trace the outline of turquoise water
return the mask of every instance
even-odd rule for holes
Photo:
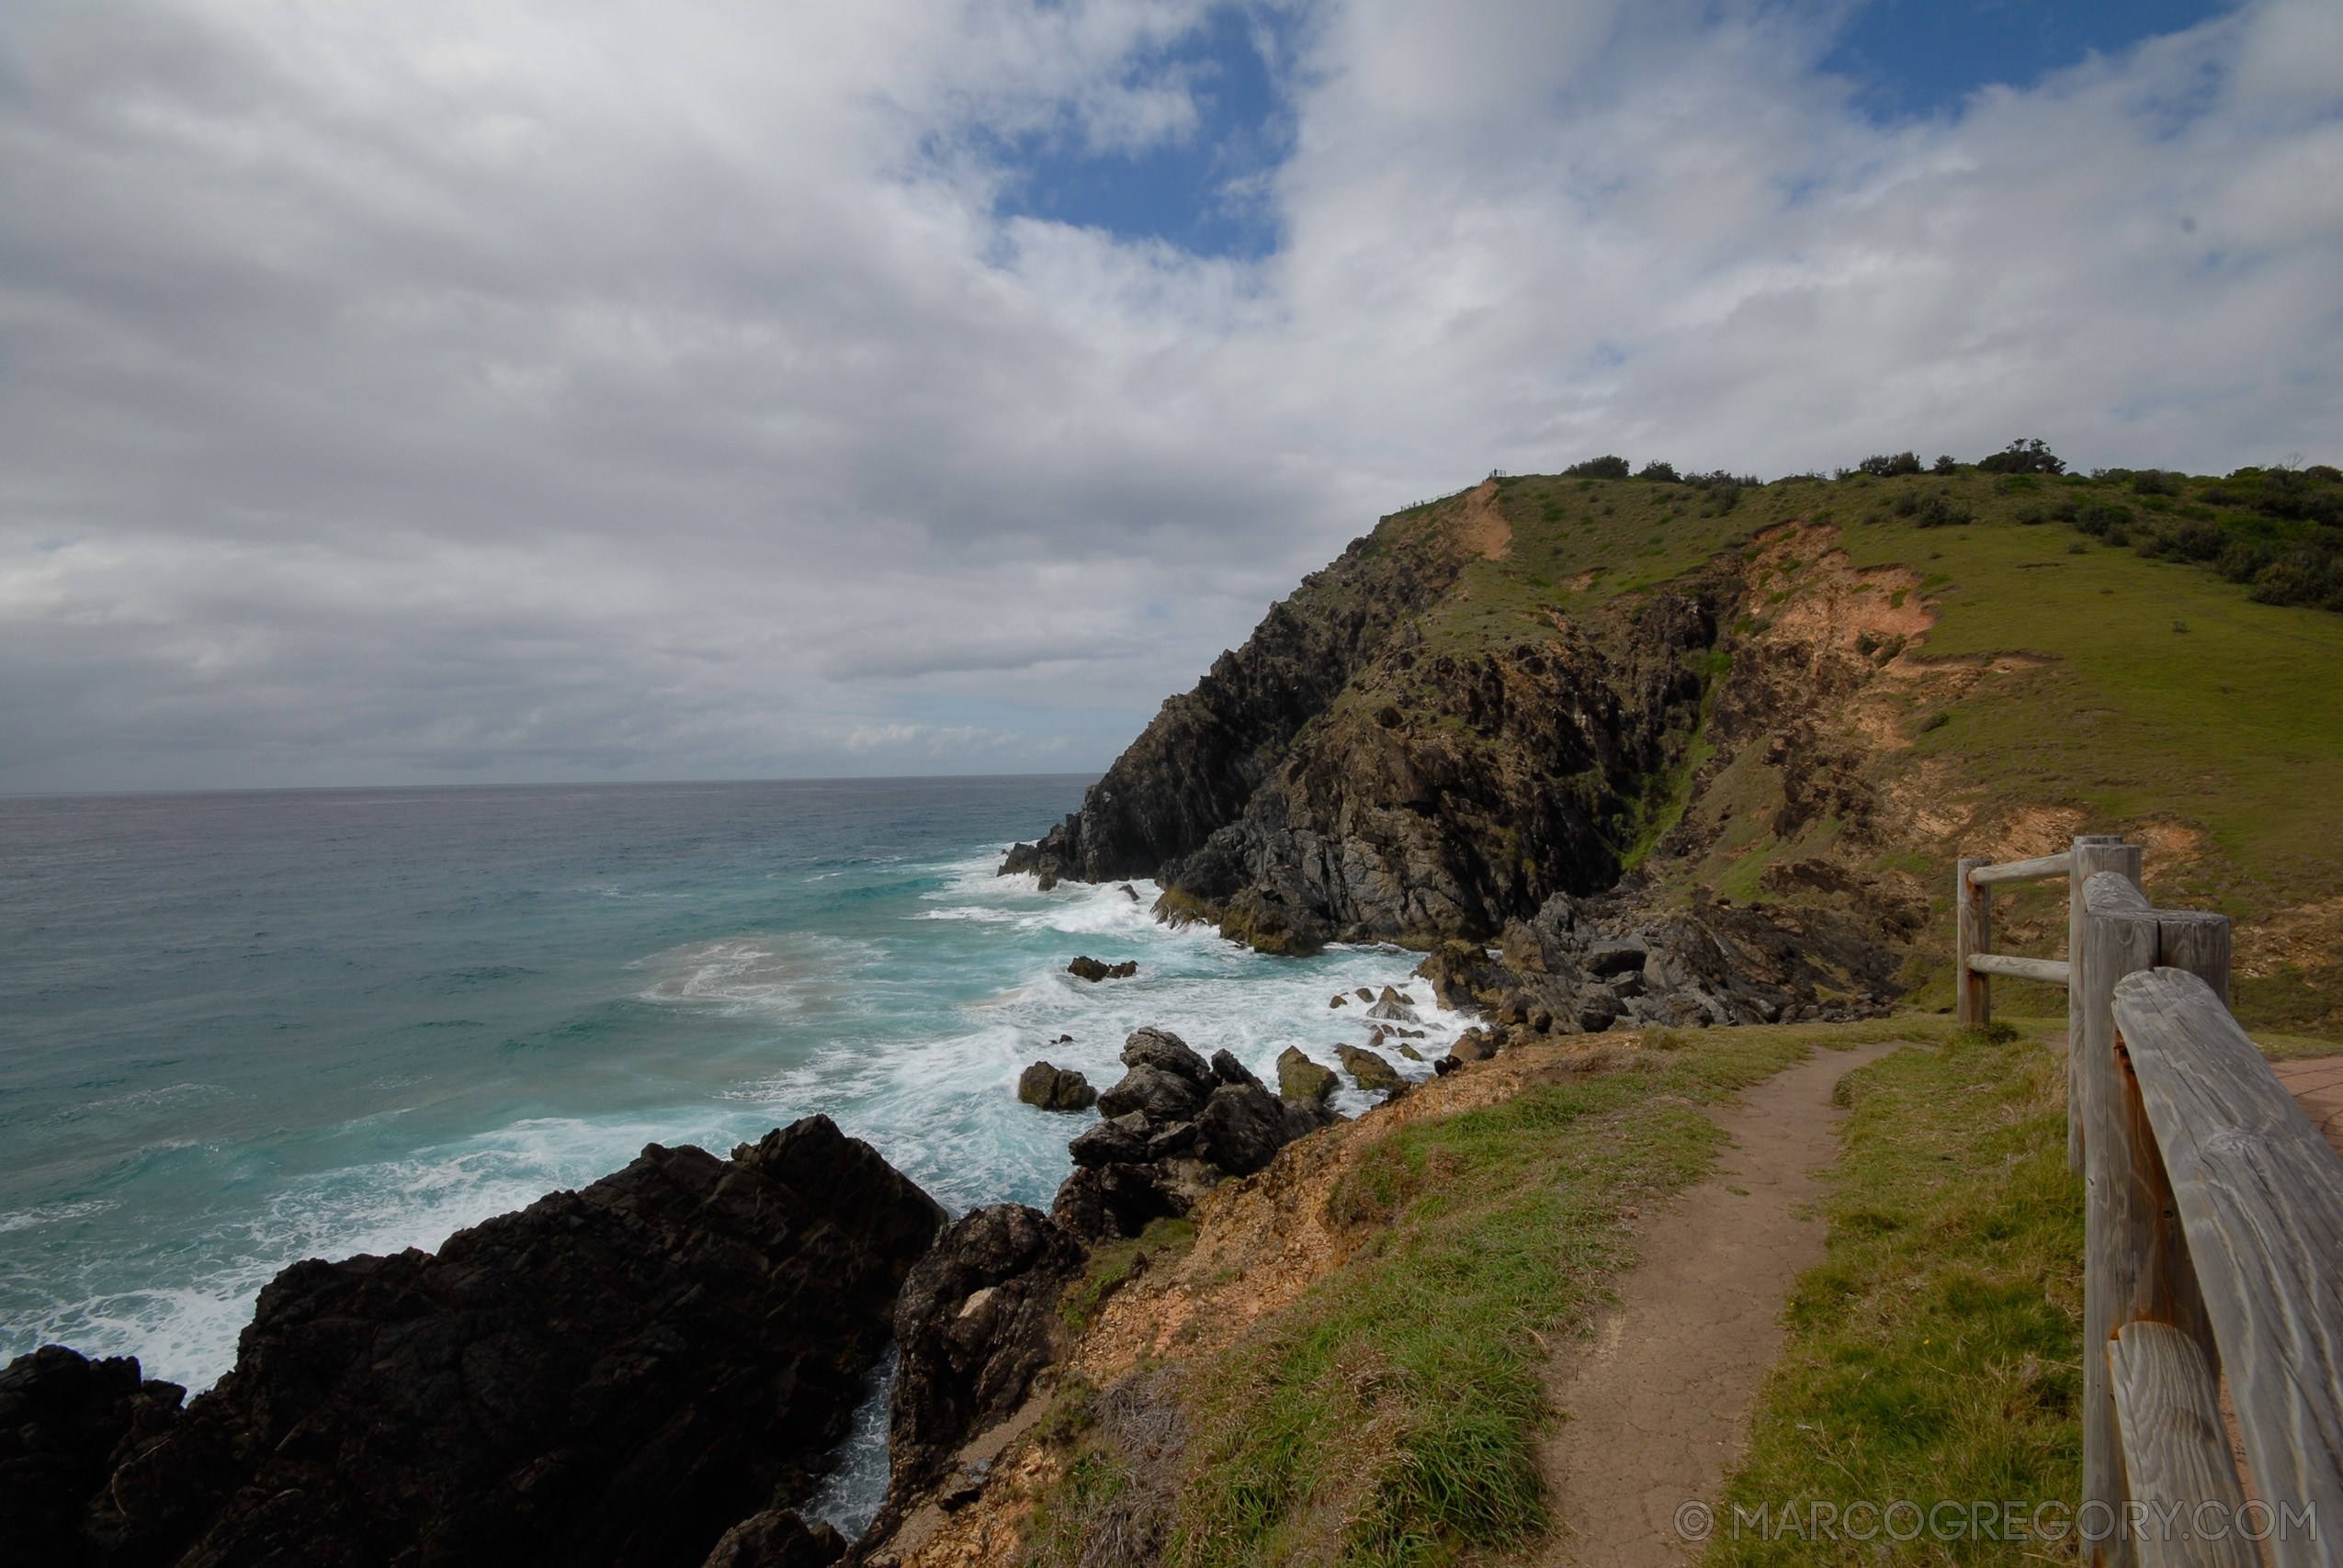
[[[532,788],[358,790],[0,799],[0,1357],[50,1342],[141,1358],[149,1374],[203,1388],[226,1371],[259,1287],[294,1259],[435,1247],[452,1231],[618,1168],[650,1141],[729,1148],[809,1112],[827,1112],[955,1209],[1012,1199],[1045,1206],[1069,1168],[1065,1142],[1087,1122],[1016,1103],[1016,1074],[1042,1055],[1110,1083],[1124,1034],[1154,1022],[1265,1071],[1288,1043],[1331,1062],[1336,1041],[1364,1041],[1358,1009],[1329,1009],[1335,989],[1405,981],[1414,954],[1344,948],[1307,961],[1262,959],[1199,929],[1175,933],[1147,918],[1153,886],[1036,889],[1032,877],[995,877],[1000,852],[1078,805],[1084,778],[1053,777]],[[1140,963],[1137,979],[1090,986],[1062,973],[1076,953]],[[1426,1012],[1440,1041],[1463,1021]]]

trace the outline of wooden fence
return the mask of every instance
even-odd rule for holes
[[[2141,892],[2141,848],[2107,837],[2077,837],[2067,853],[2000,864],[1964,858],[1956,866],[1958,1019],[1974,1027],[1989,1022],[1992,976],[2065,983],[2068,991],[2069,1160],[2086,1182],[2084,1478],[2077,1515],[2087,1562],[2115,1568],[2193,1564],[2302,1568],[2343,1562],[2343,1167],[2227,1010],[2231,927],[2223,915],[2153,909]],[[1992,887],[2064,876],[2069,882],[2069,960],[2061,963],[1990,953]],[[2224,1377],[2246,1454],[2241,1476],[2221,1416]]]

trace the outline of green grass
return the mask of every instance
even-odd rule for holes
[[[1851,1504],[2063,1500],[2070,1507],[2078,1495],[2082,1215],[2081,1184],[2066,1171],[2065,1060],[2043,1047],[2039,1025],[2001,1041],[1971,1032],[1950,1036],[1937,1052],[1901,1051],[1847,1077],[1841,1094],[1851,1109],[1829,1199],[1827,1261],[1802,1276],[1786,1312],[1791,1341],[1760,1393],[1748,1455],[1728,1482],[1706,1558],[1709,1568],[1780,1563],[2071,1560],[2074,1543],[1921,1539],[1910,1541],[1764,1538],[1788,1502],[1810,1527],[1817,1502],[1842,1515]],[[1765,1528],[1749,1524],[1761,1506],[1770,1511]],[[1896,1532],[1909,1533],[1911,1515],[1898,1513]]]
[[[2042,479],[2032,491],[1970,474],[1791,481],[1744,491],[1732,511],[1703,517],[1702,493],[1684,486],[1531,476],[1505,480],[1498,502],[1515,531],[1509,557],[1472,562],[1454,591],[1417,617],[1427,648],[1471,653],[1544,637],[1555,624],[1664,582],[1692,582],[1709,563],[1775,524],[1835,520],[1855,568],[1900,564],[1920,573],[1936,621],[1918,658],[1988,666],[1955,694],[1921,693],[1902,723],[1910,747],[1876,759],[1873,782],[1888,786],[1921,769],[1923,796],[1985,807],[1983,835],[1998,817],[2031,806],[2079,814],[2079,831],[2170,832],[2197,842],[2189,855],[2150,848],[2147,892],[2162,905],[2224,912],[2247,926],[2329,894],[2343,879],[2343,615],[2257,603],[2211,570],[2087,539],[2051,514],[2060,504],[2152,506],[2118,482]],[[1817,821],[1784,844],[1762,830],[1782,800],[1773,771],[1745,756],[1707,784],[1708,799],[1734,798],[1737,810],[1717,859],[1658,872],[1670,882],[1706,881],[1726,897],[1796,902],[1805,895],[1763,889],[1767,866],[1818,853],[1839,824]],[[2343,965],[2315,961],[2236,982],[2234,1005],[2248,1025],[2343,1040]],[[1923,1007],[1949,1000],[1949,910],[1940,901],[1913,972]],[[1681,816],[1690,769],[1652,783],[1671,797],[1644,803],[1641,821],[1665,827]],[[1972,523],[1923,528],[1895,507],[1941,494]],[[1794,574],[1754,585],[1742,630],[1751,630]],[[2013,923],[2039,926],[2043,938],[2021,950],[2048,954],[2062,923],[2013,908]],[[1460,495],[1385,525],[1435,523],[1466,502]],[[2238,527],[2283,534],[2295,525],[2246,517]],[[1914,869],[1930,893],[1949,865]],[[2013,987],[2020,1009],[2048,1005]],[[1877,869],[1904,852],[1892,842]]]
[[[1603,1276],[1634,1260],[1619,1209],[1701,1177],[1722,1136],[1700,1107],[1805,1056],[1813,1044],[1894,1035],[1891,1025],[1720,1030],[1683,1037],[1681,1050],[1638,1052],[1638,1066],[1532,1087],[1506,1104],[1398,1129],[1368,1152],[1331,1201],[1337,1219],[1375,1227],[1374,1242],[1203,1378],[1168,1560],[1194,1568],[1309,1562],[1387,1564],[1442,1563],[1470,1551],[1503,1551],[1535,1540],[1549,1527],[1534,1456],[1550,1415],[1541,1378],[1538,1337],[1575,1331],[1600,1296]]]

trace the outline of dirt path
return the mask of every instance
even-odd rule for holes
[[[2273,1070],[2282,1086],[2297,1100],[2312,1122],[2339,1155],[2343,1155],[2343,1056],[2313,1058],[2274,1063]]]
[[[1837,1078],[1898,1048],[1873,1044],[1845,1053],[1826,1050],[1751,1090],[1715,1118],[1732,1140],[1711,1179],[1684,1192],[1670,1211],[1647,1223],[1639,1246],[1645,1261],[1616,1282],[1619,1305],[1596,1322],[1593,1341],[1579,1355],[1560,1360],[1551,1384],[1556,1402],[1568,1415],[1541,1456],[1551,1495],[1560,1500],[1563,1525],[1543,1560],[1547,1568],[1638,1568],[1688,1562],[1698,1553],[1680,1541],[1673,1523],[1677,1508],[1691,1499],[1713,1502],[1727,1465],[1741,1450],[1758,1382],[1780,1353],[1784,1336],[1776,1320],[1797,1273],[1823,1259],[1825,1225],[1809,1209],[1824,1192],[1813,1172],[1833,1161],[1838,1117],[1828,1100]]]

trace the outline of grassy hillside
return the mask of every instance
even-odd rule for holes
[[[1925,1007],[1950,999],[1945,884],[1953,855],[2047,853],[2077,831],[2121,831],[2146,844],[2149,892],[2162,903],[2228,912],[2239,924],[2237,1007],[2252,1025],[2343,1038],[2343,615],[2267,600],[2306,592],[2337,486],[2322,468],[2290,477],[2278,503],[2309,514],[2289,517],[2190,498],[2249,498],[2264,477],[1994,475],[1965,467],[1954,472],[1735,484],[1526,475],[1498,481],[1493,502],[1513,531],[1510,547],[1468,564],[1454,588],[1417,621],[1428,649],[1464,651],[1520,642],[1564,616],[1704,571],[1721,558],[1760,576],[1724,651],[1744,658],[1784,611],[1847,586],[1844,571],[1906,566],[1919,580],[1907,592],[1935,619],[1907,646],[1882,646],[1859,713],[1825,716],[1879,807],[1869,836],[1847,843],[1839,813],[1828,810],[1779,839],[1771,829],[1796,764],[1747,753],[1704,776],[1688,769],[1674,812],[1691,811],[1714,841],[1657,872],[1685,887],[1794,905],[1834,896],[1784,876],[1785,869],[1834,861],[1851,875],[1895,882],[1930,910],[1911,979]],[[2063,939],[2063,886],[2050,885],[2003,901],[1997,946],[2048,954]],[[1763,554],[1768,531],[1788,524],[1832,525],[1845,558],[1835,581],[1801,540]],[[1437,525],[1488,497],[1467,492],[1386,518],[1378,535]],[[2053,1011],[2048,992],[2009,982],[1998,999],[2004,1010]]]

